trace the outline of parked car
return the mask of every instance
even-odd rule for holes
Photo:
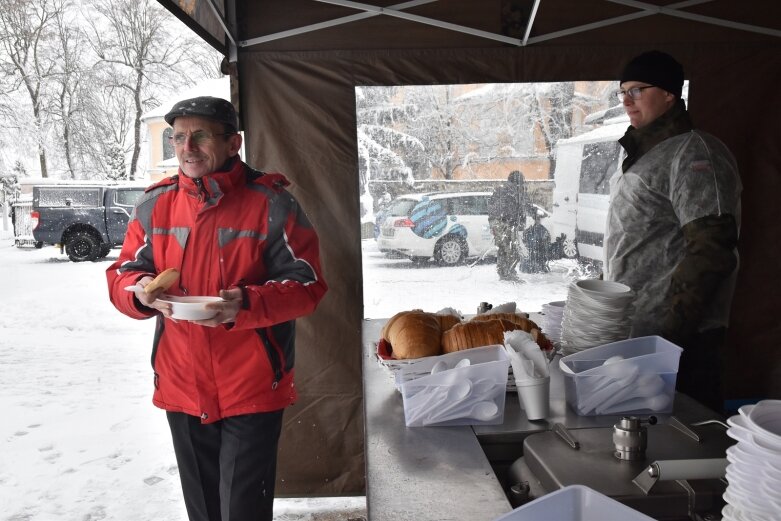
[[[33,187],[33,200],[31,216],[33,237],[38,243],[59,245],[73,262],[77,262],[94,260],[106,256],[112,247],[119,246],[123,243],[129,219],[136,203],[144,191],[144,186],[109,186],[97,185],[65,185],[45,185]]]
[[[380,251],[389,254],[404,256],[415,262],[425,262],[432,258],[441,265],[455,265],[469,258],[495,257],[496,250],[488,220],[488,201],[492,192],[434,192],[402,195],[393,200],[383,212],[379,226],[378,246]],[[547,225],[551,214],[535,204],[540,222],[548,232],[548,239],[552,236]],[[531,228],[535,223],[534,216],[528,216],[526,225]]]

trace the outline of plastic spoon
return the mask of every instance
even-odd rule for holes
[[[499,412],[499,407],[494,401],[481,401],[472,405],[471,408],[466,411],[453,413],[437,419],[437,422],[443,422],[459,418],[469,418],[478,421],[487,421],[495,417]]]
[[[602,404],[613,395],[622,391],[628,386],[632,384],[640,369],[634,364],[627,364],[624,368],[624,364],[612,364],[604,367],[604,372],[605,376],[597,377],[592,377],[596,382],[590,390],[583,393],[588,395],[581,401],[578,407],[579,411],[583,414],[590,412]]]
[[[624,411],[632,411],[648,409],[654,411],[658,411],[663,409],[669,405],[670,401],[670,397],[665,394],[658,394],[654,396],[629,399],[616,404],[611,408],[605,408],[604,410],[596,409],[601,414],[607,414],[620,413]]]
[[[471,361],[469,358],[465,358],[461,360],[454,366],[454,369],[457,369],[470,366],[471,365]]]
[[[634,386],[631,387],[628,393],[616,392],[602,402],[596,409],[598,414],[603,414],[607,409],[628,411],[632,410],[625,405],[620,408],[613,406],[636,399],[650,399],[656,397],[664,387],[664,380],[656,374],[649,377],[645,376],[637,379]]]
[[[449,369],[448,365],[445,361],[441,360],[435,363],[430,372],[430,374],[435,374]]]
[[[440,416],[454,414],[458,411],[461,411],[472,406],[478,400],[485,400],[491,397],[489,393],[496,385],[495,381],[489,378],[485,378],[477,381],[465,380],[470,383],[469,393],[462,397],[458,396],[456,400],[448,403],[446,402],[442,403],[443,407],[435,411],[435,416]],[[473,398],[470,402],[469,398]]]
[[[471,381],[467,379],[459,382],[453,385],[445,386],[433,386],[430,391],[425,390],[415,396],[415,401],[410,403],[409,412],[414,418],[429,414],[440,405],[452,401],[458,402],[465,399],[471,392],[472,387]]]

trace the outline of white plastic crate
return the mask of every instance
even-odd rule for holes
[[[508,374],[509,359],[502,345],[494,345],[470,349],[424,359],[416,363],[405,365],[396,373],[396,381],[403,398],[406,425],[412,427],[434,425],[482,425],[501,424],[503,420]],[[438,364],[448,369],[431,375],[431,370]],[[468,359],[469,366],[456,367],[459,363],[463,364]]]
[[[560,360],[565,382],[565,396],[568,404],[578,415],[613,415],[633,413],[671,413],[672,409],[679,362],[682,348],[658,336],[647,336],[616,342],[595,347],[564,357]],[[613,357],[622,357],[614,362]]]

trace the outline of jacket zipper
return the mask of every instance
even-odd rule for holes
[[[270,340],[267,329],[264,328],[260,329],[256,329],[257,334],[259,335],[263,343],[266,352],[269,358],[272,369],[274,373],[274,380],[272,384],[272,390],[276,389],[283,376],[281,357],[277,349]]]

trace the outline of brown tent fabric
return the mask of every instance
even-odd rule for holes
[[[683,63],[690,83],[690,109],[696,125],[724,140],[738,159],[743,182],[743,225],[739,245],[741,264],[730,329],[727,378],[730,398],[781,397],[781,325],[777,317],[781,288],[778,255],[781,227],[776,199],[781,195],[781,90],[781,38],[666,16],[655,15],[520,47],[386,16],[377,16],[356,22],[239,49],[236,66],[241,114],[246,136],[249,163],[264,170],[284,172],[293,183],[291,190],[299,199],[319,233],[325,274],[330,290],[314,315],[298,321],[297,380],[301,400],[286,412],[278,474],[279,492],[290,495],[334,495],[364,493],[361,360],[362,290],[354,86],[381,85],[586,80],[613,79],[626,59],[653,47],[671,53]],[[248,39],[352,14],[355,10],[304,0],[237,2],[238,37]],[[505,30],[501,14],[516,5],[528,16],[531,2],[453,0],[422,5],[410,12],[495,33]],[[542,0],[532,37],[639,11],[605,1]],[[719,0],[690,8],[688,12],[762,26],[781,24],[781,3],[756,1],[734,2]],[[671,2],[649,2],[663,7]]]

